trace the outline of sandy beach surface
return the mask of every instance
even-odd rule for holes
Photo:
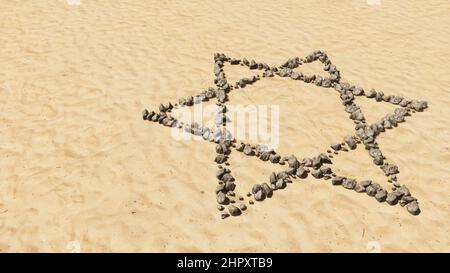
[[[425,1],[361,0],[329,1],[228,1],[54,0],[50,1],[11,0],[0,3],[0,252],[7,252],[187,252],[431,252],[450,252],[450,4],[447,0]],[[412,116],[396,128],[380,135],[377,140],[386,157],[400,168],[399,180],[418,198],[422,212],[414,217],[400,206],[392,206],[313,178],[296,181],[270,199],[252,206],[243,215],[222,220],[216,208],[214,145],[204,142],[174,140],[168,128],[141,120],[143,108],[156,109],[159,104],[196,94],[213,84],[213,54],[220,51],[232,57],[253,59],[278,66],[289,58],[305,56],[315,50],[324,50],[341,72],[344,81],[387,93],[427,101],[429,108]],[[277,104],[280,108],[280,140],[278,150],[283,154],[313,156],[327,149],[331,142],[355,131],[336,93],[301,82],[272,78],[231,94],[229,102],[244,105]],[[362,146],[355,151],[335,156],[333,169],[358,179],[372,179],[389,188],[384,175],[375,165]],[[230,160],[240,193],[245,194],[254,183],[264,182],[278,167],[234,153]],[[368,121],[374,122],[395,109],[393,105],[357,97]],[[241,67],[225,67],[231,82],[254,72]],[[304,69],[320,72],[320,65],[312,64]]]

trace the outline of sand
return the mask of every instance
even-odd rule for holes
[[[334,1],[194,1],[82,0],[77,6],[63,0],[47,1],[10,0],[0,4],[0,252],[129,252],[229,252],[450,252],[450,97],[450,30],[449,1],[380,1],[379,5],[370,5],[366,0]],[[403,207],[389,205],[312,178],[294,183],[271,199],[254,205],[242,216],[221,220],[216,207],[214,191],[215,180],[214,146],[204,142],[180,142],[171,138],[170,129],[142,120],[141,113],[144,108],[155,109],[158,104],[194,94],[213,84],[213,54],[220,51],[239,58],[246,57],[277,65],[296,55],[302,57],[317,49],[325,51],[340,70],[343,79],[366,88],[428,101],[429,108],[379,137],[378,141],[386,157],[399,166],[399,178],[419,200],[422,213],[413,217]],[[336,94],[305,83],[273,78],[246,88],[244,92],[230,94],[231,102],[243,104],[266,104],[276,102],[280,107],[280,153],[312,156],[323,151],[332,142],[352,131],[353,125],[344,112]],[[252,184],[264,182],[275,166],[235,153],[230,160],[238,186],[245,193]],[[336,170],[359,179],[378,179],[385,186],[383,173],[375,167],[363,148],[334,158]],[[357,98],[357,102],[370,122],[394,110],[393,105]],[[226,73],[236,80],[244,72],[230,68]]]

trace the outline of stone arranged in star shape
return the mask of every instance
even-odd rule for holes
[[[341,81],[340,72],[323,51],[316,51],[301,59],[298,57],[290,59],[278,67],[272,66],[252,60],[231,58],[221,53],[215,53],[214,58],[215,87],[211,87],[197,95],[180,99],[177,103],[159,104],[159,112],[143,110],[143,119],[161,124],[168,127],[175,127],[195,135],[200,136],[206,141],[214,143],[216,155],[214,160],[218,165],[216,176],[218,183],[215,188],[217,207],[221,214],[222,219],[232,216],[237,216],[247,209],[245,202],[246,197],[251,199],[247,202],[252,206],[255,201],[259,202],[272,197],[275,191],[284,189],[294,179],[303,179],[310,175],[317,179],[331,180],[332,185],[339,186],[357,193],[364,193],[380,202],[386,202],[390,205],[399,204],[406,207],[408,212],[417,216],[420,212],[417,198],[412,196],[408,188],[397,181],[398,167],[387,161],[376,141],[377,136],[389,129],[393,129],[413,113],[422,111],[428,107],[426,101],[411,100],[395,95],[386,95],[382,92],[372,89],[367,91],[362,88]],[[264,78],[270,78],[275,76],[289,78],[325,88],[331,88],[337,91],[344,107],[350,118],[355,124],[355,132],[346,136],[343,140],[332,143],[327,151],[311,158],[298,158],[294,155],[282,156],[262,145],[238,142],[226,128],[229,121],[226,115],[227,109],[228,93],[235,89],[244,88]],[[348,151],[356,149],[361,143],[373,159],[373,163],[381,169],[388,178],[388,182],[393,183],[392,191],[385,190],[381,185],[371,180],[357,181],[351,178],[337,175],[331,168],[333,153],[338,155],[340,151]],[[235,193],[236,183],[227,162],[232,150],[240,152],[274,164],[287,165],[286,170],[278,173],[272,172],[267,183],[255,184],[245,197]],[[197,123],[185,124],[174,118],[170,113],[174,108],[183,107],[189,107],[216,98],[218,107],[216,121],[218,128],[214,129],[203,126]],[[361,109],[355,102],[355,96],[363,96],[381,102],[385,102],[398,105],[393,114],[389,114],[372,124],[368,124]],[[260,75],[240,79],[233,85],[228,83],[224,70],[224,64],[247,66],[249,69],[263,71]],[[320,60],[328,74],[327,78],[319,75],[307,75],[293,70],[301,65]]]

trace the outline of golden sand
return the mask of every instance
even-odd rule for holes
[[[79,6],[65,0],[37,1],[12,0],[0,2],[0,252],[28,251],[139,252],[215,251],[278,252],[369,252],[450,251],[450,27],[450,4],[447,0],[425,1],[368,1],[201,1],[81,0]],[[399,166],[399,178],[419,200],[422,213],[415,217],[399,206],[391,206],[311,178],[294,183],[271,199],[254,205],[244,215],[221,220],[216,207],[214,191],[215,180],[214,145],[202,142],[180,142],[171,138],[169,129],[142,120],[141,113],[144,108],[155,109],[160,103],[195,94],[213,84],[213,53],[223,52],[230,56],[252,58],[277,66],[292,56],[302,57],[317,49],[325,51],[348,82],[394,94],[428,101],[429,108],[379,137],[378,141],[386,157]],[[280,105],[280,153],[312,156],[353,130],[353,125],[344,112],[337,95],[305,83],[272,79],[230,95],[232,101],[243,104],[267,104],[269,98]],[[335,158],[335,170],[358,179],[385,179],[362,148]],[[235,167],[233,173],[243,191],[267,178],[273,168],[266,163],[234,153],[230,161]],[[370,123],[393,110],[393,106],[358,97],[358,102]],[[242,75],[230,68],[227,72],[233,80]],[[324,109],[320,115],[311,114]]]

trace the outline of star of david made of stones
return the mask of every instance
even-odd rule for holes
[[[413,113],[422,111],[427,108],[427,101],[411,100],[395,95],[387,95],[382,92],[372,89],[367,91],[362,88],[341,81],[340,72],[323,51],[316,51],[303,58],[292,58],[277,67],[257,62],[253,60],[230,58],[221,53],[215,53],[214,58],[215,87],[211,87],[197,95],[180,99],[177,103],[159,104],[159,111],[143,110],[143,119],[157,123],[167,127],[173,127],[201,137],[208,142],[214,143],[216,155],[214,160],[218,165],[216,176],[218,183],[215,188],[217,207],[221,214],[222,219],[232,216],[237,216],[247,209],[245,199],[249,199],[248,204],[253,205],[255,201],[259,202],[272,197],[277,190],[282,190],[294,179],[304,179],[309,175],[317,179],[331,180],[330,184],[336,186],[375,198],[379,202],[386,202],[390,205],[397,205],[406,206],[407,211],[414,215],[418,215],[420,211],[417,199],[412,196],[408,188],[397,181],[398,167],[387,160],[383,154],[376,140],[377,136],[384,132],[397,126]],[[226,127],[229,120],[226,115],[227,109],[228,93],[235,89],[243,88],[265,78],[270,78],[276,76],[288,78],[326,88],[332,88],[338,93],[344,107],[350,118],[355,124],[355,132],[348,135],[342,140],[332,143],[327,151],[311,158],[300,158],[293,155],[283,156],[263,145],[237,142],[230,132]],[[357,181],[349,177],[340,176],[334,172],[330,166],[332,162],[332,153],[336,154],[340,151],[349,151],[363,144],[374,164],[380,168],[393,186],[389,192],[379,184],[371,180]],[[267,183],[255,184],[245,196],[236,194],[236,182],[227,165],[227,161],[232,151],[237,151],[274,164],[287,165],[285,171],[270,174]],[[188,107],[216,98],[218,107],[216,122],[219,128],[213,129],[205,127],[197,123],[186,124],[174,118],[171,114],[172,110],[179,107]],[[390,103],[398,106],[393,114],[389,114],[372,124],[367,123],[361,109],[355,102],[355,96],[364,96],[377,101]],[[262,71],[262,73],[248,78],[242,78],[233,85],[228,82],[223,68],[225,64],[246,66],[250,69]],[[314,62],[319,61],[324,65],[323,69],[329,74],[326,78],[318,75],[308,75],[292,70],[304,64]]]

